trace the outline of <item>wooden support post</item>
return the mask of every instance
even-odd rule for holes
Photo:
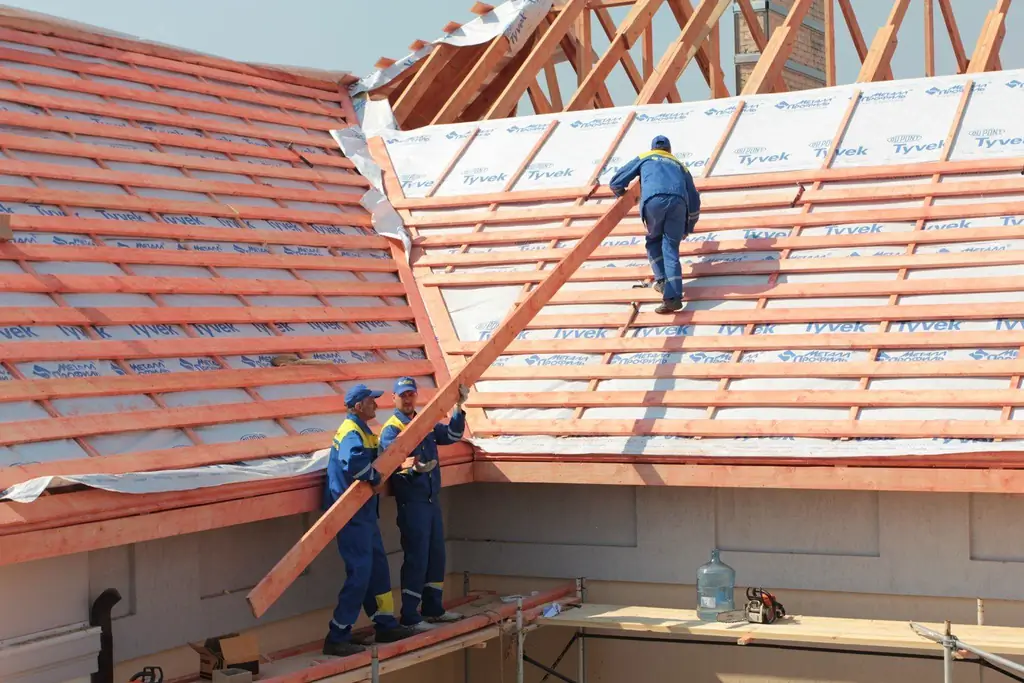
[[[373,464],[386,479],[396,470],[439,420],[443,419],[458,400],[460,387],[472,385],[529,323],[635,205],[639,194],[639,184],[635,183],[624,195],[613,203],[605,214],[518,307],[513,310],[491,337],[437,393],[384,453]],[[357,482],[351,486],[303,536],[247,596],[255,616],[262,616],[359,509],[373,494],[372,486],[364,482]]]
[[[897,33],[908,8],[910,0],[895,0],[886,22],[877,32],[857,78],[857,82],[873,82],[879,80],[888,80],[892,79],[891,66],[891,59],[897,45]]]
[[[967,73],[982,73],[997,68],[999,51],[1005,34],[1005,19],[1011,0],[998,0],[996,8],[989,13],[983,26],[970,61]]]
[[[934,28],[934,11],[933,0],[924,0],[924,29],[925,51],[925,77],[932,77],[935,75]]]
[[[665,99],[670,86],[674,86],[676,81],[704,43],[710,33],[712,28],[719,20],[722,14],[730,4],[730,0],[701,0],[700,4],[690,17],[680,34],[663,56],[656,69],[653,77],[649,80],[635,102],[636,105],[659,103]]]
[[[950,0],[938,0],[940,8],[950,39],[953,51],[957,61],[958,69],[958,73],[966,73],[969,64],[960,34],[953,11]]]
[[[825,58],[826,86],[829,87],[836,85],[836,61],[835,38],[835,0],[824,0],[825,46]]]
[[[859,25],[850,0],[837,0],[849,30],[855,49],[862,64],[867,57],[868,51],[865,39]],[[891,71],[886,65],[883,78],[888,79],[892,77]]]
[[[689,0],[668,0],[668,4],[679,26],[680,30],[684,29],[690,18],[693,14],[694,10]],[[710,88],[711,87],[713,75],[710,68],[710,56],[706,44],[702,41],[694,58],[696,61]],[[721,90],[726,90],[724,80],[717,85]]]
[[[795,0],[783,23],[772,34],[767,47],[760,57],[743,89],[744,96],[767,92],[770,84],[774,83],[781,76],[788,58],[796,42],[797,34],[804,17],[812,4],[812,0]]]
[[[568,32],[586,4],[586,0],[569,0],[553,22],[548,27],[512,79],[484,117],[484,121],[499,118],[507,114],[534,80],[539,72],[550,60],[562,39]]]
[[[598,87],[603,84],[615,65],[628,50],[650,26],[654,15],[664,0],[640,0],[632,9],[611,39],[609,47],[593,67],[586,72],[580,74],[580,85],[566,106],[567,111],[581,110],[589,108],[597,92]]]
[[[768,39],[763,30],[750,0],[737,0],[737,5],[740,9],[751,36],[758,48],[759,52],[763,53],[767,47]],[[780,73],[774,84],[774,88],[775,92],[785,92],[787,88],[783,79]],[[829,14],[830,0],[826,0],[826,23],[827,25]],[[828,38],[826,33],[826,51],[828,46]]]

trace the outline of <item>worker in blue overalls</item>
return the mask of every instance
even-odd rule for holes
[[[376,642],[394,642],[414,634],[414,630],[400,626],[395,616],[388,563],[379,527],[378,495],[374,493],[337,535],[338,547],[346,568],[346,576],[323,648],[325,655],[346,656],[366,650],[363,646],[351,642],[351,631],[362,607],[374,623]],[[355,481],[363,481],[375,486],[380,485],[382,477],[373,464],[378,454],[378,438],[367,424],[375,417],[377,406],[376,401],[384,392],[370,390],[365,384],[357,384],[347,391],[345,398],[348,414],[334,437],[327,468],[327,484],[324,494],[324,507],[330,507]]]
[[[411,454],[412,465],[399,471],[390,479],[397,504],[397,519],[404,556],[401,572],[402,595],[401,624],[419,631],[431,629],[435,624],[456,621],[462,618],[460,614],[445,610],[442,600],[445,571],[445,540],[440,495],[442,483],[438,458],[438,446],[454,444],[462,438],[465,427],[465,415],[462,407],[469,392],[465,387],[460,387],[460,397],[448,423],[437,423]],[[381,448],[385,451],[416,415],[417,385],[412,377],[402,377],[396,381],[394,388],[396,407],[394,415],[387,420],[381,432]]]
[[[680,242],[693,230],[700,214],[700,197],[688,168],[672,154],[669,139],[660,135],[653,139],[651,150],[640,155],[621,168],[608,183],[615,196],[622,196],[630,182],[638,176],[641,180],[640,214],[647,230],[646,249],[655,279],[655,289],[663,294],[663,302],[655,311],[660,314],[669,314],[682,309],[682,280],[679,253]]]

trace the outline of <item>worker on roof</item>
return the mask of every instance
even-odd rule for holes
[[[680,242],[693,230],[700,214],[700,197],[688,168],[671,153],[671,144],[667,137],[660,135],[653,139],[651,150],[636,157],[620,169],[608,183],[615,196],[622,196],[631,181],[639,176],[641,184],[640,214],[647,230],[646,249],[655,279],[654,288],[663,294],[663,302],[655,311],[660,314],[668,314],[682,309],[682,280],[679,253]]]
[[[346,576],[323,648],[325,655],[346,656],[364,651],[365,647],[351,642],[351,632],[362,608],[374,622],[376,642],[393,642],[414,634],[413,630],[401,626],[396,619],[388,564],[378,523],[379,515],[379,496],[375,493],[337,534],[338,547],[346,568]],[[324,505],[328,509],[355,481],[363,481],[375,486],[381,483],[382,477],[373,464],[378,454],[379,440],[367,423],[375,417],[377,406],[376,401],[384,392],[370,390],[365,384],[357,384],[346,391],[345,400],[348,414],[335,435],[328,460]]]
[[[465,415],[462,407],[469,392],[461,386],[459,399],[447,424],[437,423],[412,453],[412,465],[396,473],[391,482],[397,505],[397,519],[404,556],[401,572],[402,598],[400,623],[419,631],[431,629],[434,624],[456,621],[462,618],[460,614],[445,610],[442,601],[445,572],[445,540],[440,495],[442,483],[438,457],[438,446],[454,444],[462,438],[465,427]],[[396,410],[381,430],[381,448],[385,451],[403,431],[415,416],[418,393],[416,381],[409,376],[397,379],[394,386]]]

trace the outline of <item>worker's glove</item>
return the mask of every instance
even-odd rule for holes
[[[464,385],[459,385],[459,397],[457,401],[457,406],[461,409],[468,398],[469,394],[469,389]]]
[[[422,474],[431,472],[437,465],[437,460],[433,460],[426,462],[416,460],[412,468],[414,472]]]

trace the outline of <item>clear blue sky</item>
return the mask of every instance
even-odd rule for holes
[[[416,39],[433,40],[441,35],[441,28],[449,21],[465,22],[475,17],[469,11],[473,0],[144,0],[7,0],[7,4],[81,21],[152,40],[241,60],[290,64],[351,71],[358,76],[366,75],[380,56],[399,58],[408,53],[408,45]],[[897,79],[923,75],[923,0],[912,0],[894,60],[894,72]],[[977,40],[985,15],[995,4],[995,0],[952,0],[968,56]],[[1024,11],[1018,2],[1010,7],[1007,36],[1002,52],[1004,69],[1024,67]],[[891,0],[857,0],[854,4],[868,44],[888,14]],[[837,9],[839,82],[850,82],[855,78],[859,64]],[[955,68],[945,29],[936,6],[937,63],[939,73],[951,73]],[[655,17],[655,48],[660,51],[678,34],[678,27],[665,6]],[[733,44],[732,13],[730,9],[722,30],[723,65],[730,90],[734,85],[731,63]],[[706,99],[708,90],[696,69],[689,69],[680,83],[684,99]],[[608,84],[617,100],[628,104],[630,91],[623,73],[614,73]],[[600,50],[608,43],[599,41],[595,28],[595,47]],[[617,21],[625,14],[624,8],[612,11]],[[570,79],[562,70],[559,80]]]

